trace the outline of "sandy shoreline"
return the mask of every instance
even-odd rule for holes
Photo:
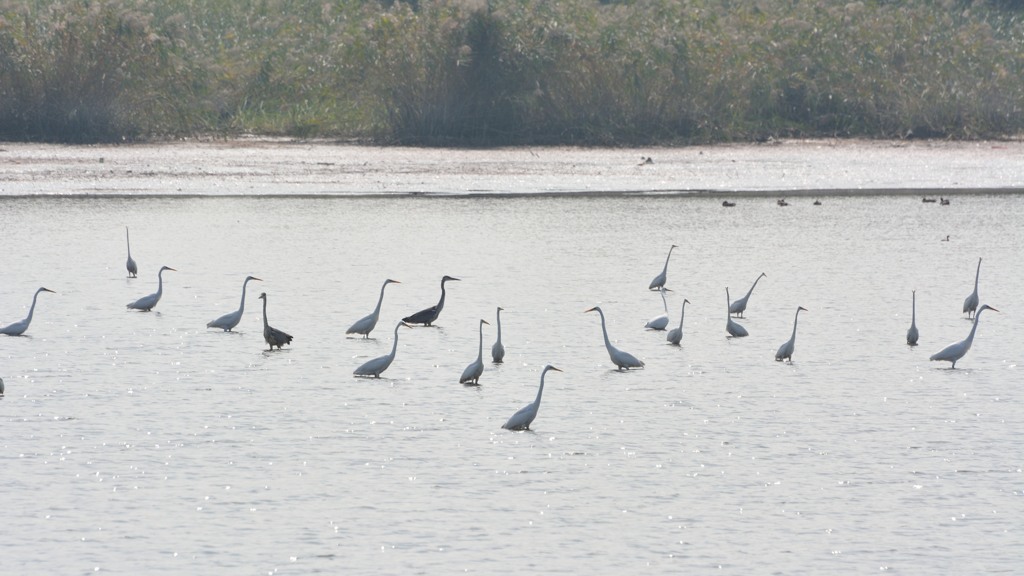
[[[969,142],[826,140],[789,140],[766,144],[722,145],[701,147],[597,149],[552,147],[486,149],[385,148],[334,143],[267,139],[239,139],[224,141],[88,146],[12,143],[0,143],[0,196],[72,195],[76,196],[217,195],[355,196],[394,195],[589,195],[612,194],[814,195],[1024,193],[1024,142]]]

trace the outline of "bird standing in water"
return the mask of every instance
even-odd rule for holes
[[[490,324],[485,320],[481,319],[479,322],[479,336],[478,357],[464,369],[459,381],[461,383],[466,384],[479,385],[478,379],[482,374],[484,368],[482,360],[482,328],[484,324]]]
[[[128,273],[128,277],[132,278],[136,278],[138,270],[137,264],[131,255],[130,248],[130,244],[129,231],[126,225],[126,234],[127,252],[128,252],[126,264],[126,268]]]
[[[245,304],[247,283],[252,280],[261,281],[261,279],[250,275],[244,280],[243,285],[240,306],[238,310],[224,315],[208,323],[206,328],[219,328],[225,331],[231,331],[239,323],[243,313]]]
[[[529,430],[529,426],[536,418],[541,401],[544,388],[544,383],[547,372],[552,370],[561,372],[561,370],[549,364],[543,370],[541,376],[541,380],[535,400],[515,413],[502,427],[503,429],[514,430]]]
[[[968,336],[963,340],[949,345],[940,351],[934,354],[930,358],[931,361],[950,361],[952,364],[951,368],[955,368],[956,362],[964,356],[971,348],[978,324],[979,319],[982,311],[990,309],[998,313],[998,310],[987,305],[982,305],[977,311],[974,316],[974,321]]]
[[[0,334],[12,336],[20,336],[27,330],[33,318],[34,313],[34,309],[36,305],[38,296],[42,292],[56,293],[54,291],[44,287],[40,287],[34,294],[31,306],[27,317],[22,320],[0,328]]]
[[[278,329],[271,327],[268,322],[266,310],[267,310],[267,296],[265,292],[260,294],[259,298],[263,300],[263,308],[264,340],[268,343],[270,352],[276,345],[280,351],[285,344],[290,344],[293,338],[292,336]]]
[[[677,245],[673,244],[671,246],[662,272],[655,276],[649,286],[649,290],[655,290],[664,287],[667,279],[667,270],[672,251]]]
[[[164,270],[176,271],[176,269],[166,266],[162,266],[158,273],[158,288],[157,292],[143,297],[131,303],[127,304],[127,308],[143,311],[149,311],[154,307],[155,307],[162,297],[162,274]]]
[[[418,312],[407,317],[403,318],[403,322],[411,324],[421,324],[425,326],[431,326],[433,322],[437,319],[444,306],[446,293],[444,284],[448,281],[460,281],[460,279],[446,275],[441,279],[441,297],[436,305]]]
[[[364,338],[368,338],[369,333],[374,329],[379,317],[386,286],[391,283],[400,283],[398,280],[386,279],[381,287],[378,301],[375,308],[372,313],[355,322],[346,332],[346,334],[362,334]]]
[[[500,313],[504,309],[501,307],[497,307],[496,316],[496,320],[497,338],[491,349],[492,361],[495,363],[503,363],[503,359],[505,355],[505,350],[501,340],[501,326]]]
[[[598,311],[601,319],[601,325],[605,346],[612,362],[616,365],[618,370],[644,367],[645,364],[634,356],[613,346],[609,339],[606,327],[605,318],[603,311],[600,307],[592,307],[584,312]]]

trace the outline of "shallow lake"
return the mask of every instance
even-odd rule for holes
[[[1024,344],[1019,303],[1024,282],[1024,195],[965,195],[944,207],[913,196],[794,198],[783,208],[772,198],[740,197],[732,209],[702,197],[313,198],[0,197],[0,326],[26,317],[35,288],[45,286],[26,337],[0,337],[4,539],[0,573],[15,573],[529,573],[1012,573],[1024,570],[1021,492],[1024,403],[1020,365]],[[395,362],[380,380],[353,378],[355,366],[391,350],[396,321],[437,301],[445,273],[462,279],[448,284],[446,306],[434,327],[401,328]],[[972,290],[980,257],[980,301],[1000,310],[982,314],[972,350],[952,369],[927,357],[971,331],[961,303]],[[681,301],[688,298],[681,347],[643,325],[664,310],[659,294],[647,289],[674,242],[667,283],[670,326],[678,326]],[[500,425],[536,395],[541,368],[550,362],[564,371],[548,373],[542,406],[530,432],[508,432]],[[726,338],[726,290],[740,298],[763,271],[743,319],[749,338]],[[610,340],[645,361],[645,370],[617,372],[605,349],[595,305],[604,308]],[[368,340],[345,336],[347,326],[373,309],[386,277],[402,281],[386,288],[379,325]],[[264,281],[249,283],[245,314],[233,334],[204,327],[207,322],[238,307],[243,278],[251,273]],[[294,335],[293,345],[269,353],[263,340],[260,292],[267,292],[269,323]],[[457,383],[463,368],[477,356],[480,318],[484,319],[485,370],[477,388]],[[160,265],[177,268],[164,274],[163,298],[152,313],[127,311],[124,304],[156,290]],[[796,307],[803,305],[792,364],[774,361],[775,350],[790,337]],[[489,362],[497,306],[501,306],[505,364]],[[124,226],[128,225],[140,276],[126,279]],[[920,346],[905,345],[915,289]]]

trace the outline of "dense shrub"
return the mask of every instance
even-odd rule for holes
[[[238,0],[31,0],[0,4],[0,138],[69,141],[104,141],[202,134],[258,134],[370,139],[384,143],[441,145],[678,143],[757,139],[773,136],[828,136],[977,138],[1017,136],[1024,125],[1024,28],[1018,2],[961,0],[750,2],[722,0],[420,0],[414,3],[371,0]]]

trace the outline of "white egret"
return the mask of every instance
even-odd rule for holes
[[[979,303],[978,288],[980,274],[981,258],[980,258],[977,266],[976,277],[973,291],[964,301],[963,308],[963,312],[968,314],[969,319],[973,315],[974,315]]]
[[[916,346],[919,338],[919,332],[916,323],[916,290],[912,290],[912,322],[907,332],[906,337],[907,344],[911,346]]]
[[[975,313],[972,327],[966,339],[949,345],[940,351],[934,354],[930,358],[931,361],[951,361],[954,369],[956,362],[966,354],[972,346],[980,315],[983,310],[989,309],[998,312],[998,310],[987,305],[982,305]]]
[[[126,267],[130,278],[134,278],[138,276],[137,275],[138,270],[137,265],[135,261],[131,256],[130,249],[130,241],[128,228],[126,225],[126,238],[128,257],[127,255]]]
[[[501,340],[501,328],[500,313],[504,309],[501,307],[497,307],[496,316],[497,337],[495,342],[492,346],[491,351],[492,359],[494,363],[503,363],[503,359],[505,354],[505,350]]]
[[[667,270],[672,251],[677,245],[673,244],[671,246],[662,272],[655,276],[655,277],[651,282],[649,286],[649,290],[659,289],[665,285],[667,277]]]
[[[44,287],[40,287],[34,294],[31,306],[27,317],[21,321],[13,323],[0,329],[0,334],[12,336],[20,336],[27,330],[32,320],[38,296],[40,292],[46,292],[55,293],[54,291]]]
[[[685,305],[690,301],[684,299],[678,328],[674,328],[667,333],[666,340],[674,345],[679,345],[683,334],[683,321],[685,313]]]
[[[606,327],[605,317],[601,308],[596,306],[584,311],[587,312],[596,311],[600,314],[602,331],[606,348],[609,354],[611,361],[616,365],[618,370],[643,367],[644,363],[632,355],[613,346],[609,339]]]
[[[399,328],[403,326],[412,328],[403,321],[401,321],[395,326],[394,333],[394,337],[392,350],[389,354],[372,359],[364,363],[354,370],[353,374],[357,376],[371,376],[375,378],[379,378],[381,373],[385,371],[392,363],[395,358],[397,346]]]
[[[145,296],[133,302],[126,305],[127,309],[132,309],[144,311],[149,311],[156,306],[162,296],[162,272],[166,270],[175,271],[177,270],[167,266],[162,266],[158,273],[158,290],[156,293]]]
[[[448,281],[460,281],[460,279],[446,275],[441,279],[441,297],[436,305],[418,312],[402,319],[404,322],[412,324],[421,324],[425,326],[430,326],[436,320],[443,308],[446,294],[445,289],[445,283]]]
[[[241,300],[239,309],[233,312],[224,315],[208,323],[206,328],[220,328],[226,331],[230,331],[239,323],[243,313],[245,304],[247,283],[251,280],[262,281],[262,279],[250,275],[245,278],[243,284]]]
[[[792,355],[794,351],[798,317],[800,311],[806,311],[808,310],[798,305],[794,319],[793,331],[790,339],[779,348],[775,356],[775,361],[781,361],[786,359],[792,362]]]
[[[459,381],[460,383],[478,385],[478,380],[482,373],[484,368],[482,360],[482,332],[484,324],[490,324],[485,320],[481,319],[479,323],[479,338],[478,355],[477,359],[468,365],[464,370]]]
[[[561,370],[549,364],[542,371],[540,383],[537,395],[534,401],[516,412],[502,427],[503,429],[514,430],[529,430],[529,427],[536,417],[541,402],[544,385],[545,377],[548,371],[552,370],[561,372]]]
[[[263,299],[263,310],[264,338],[269,346],[269,350],[273,350],[276,345],[280,351],[285,344],[290,344],[293,338],[292,336],[278,329],[271,327],[268,322],[266,308],[267,310],[267,296],[265,292],[260,294],[259,299]]]
[[[766,277],[766,274],[762,272],[754,282],[752,286],[744,296],[731,303],[729,307],[729,314],[738,314],[738,317],[743,317],[743,314],[747,306],[748,301],[757,283],[762,277]]]
[[[663,287],[659,288],[659,290],[663,303],[664,314],[652,318],[645,324],[645,328],[653,330],[665,330],[669,323],[667,303],[665,297],[665,292],[670,290]]]
[[[391,283],[400,283],[398,280],[386,279],[381,287],[378,301],[375,308],[372,313],[355,322],[346,332],[346,334],[362,334],[364,338],[368,338],[369,333],[374,329],[379,317],[380,312],[384,295],[384,291],[387,285]]]
[[[728,287],[726,288],[727,296],[727,321],[726,330],[731,337],[745,337],[749,335],[747,330],[742,326],[733,320],[729,308],[729,302],[730,300]]]

